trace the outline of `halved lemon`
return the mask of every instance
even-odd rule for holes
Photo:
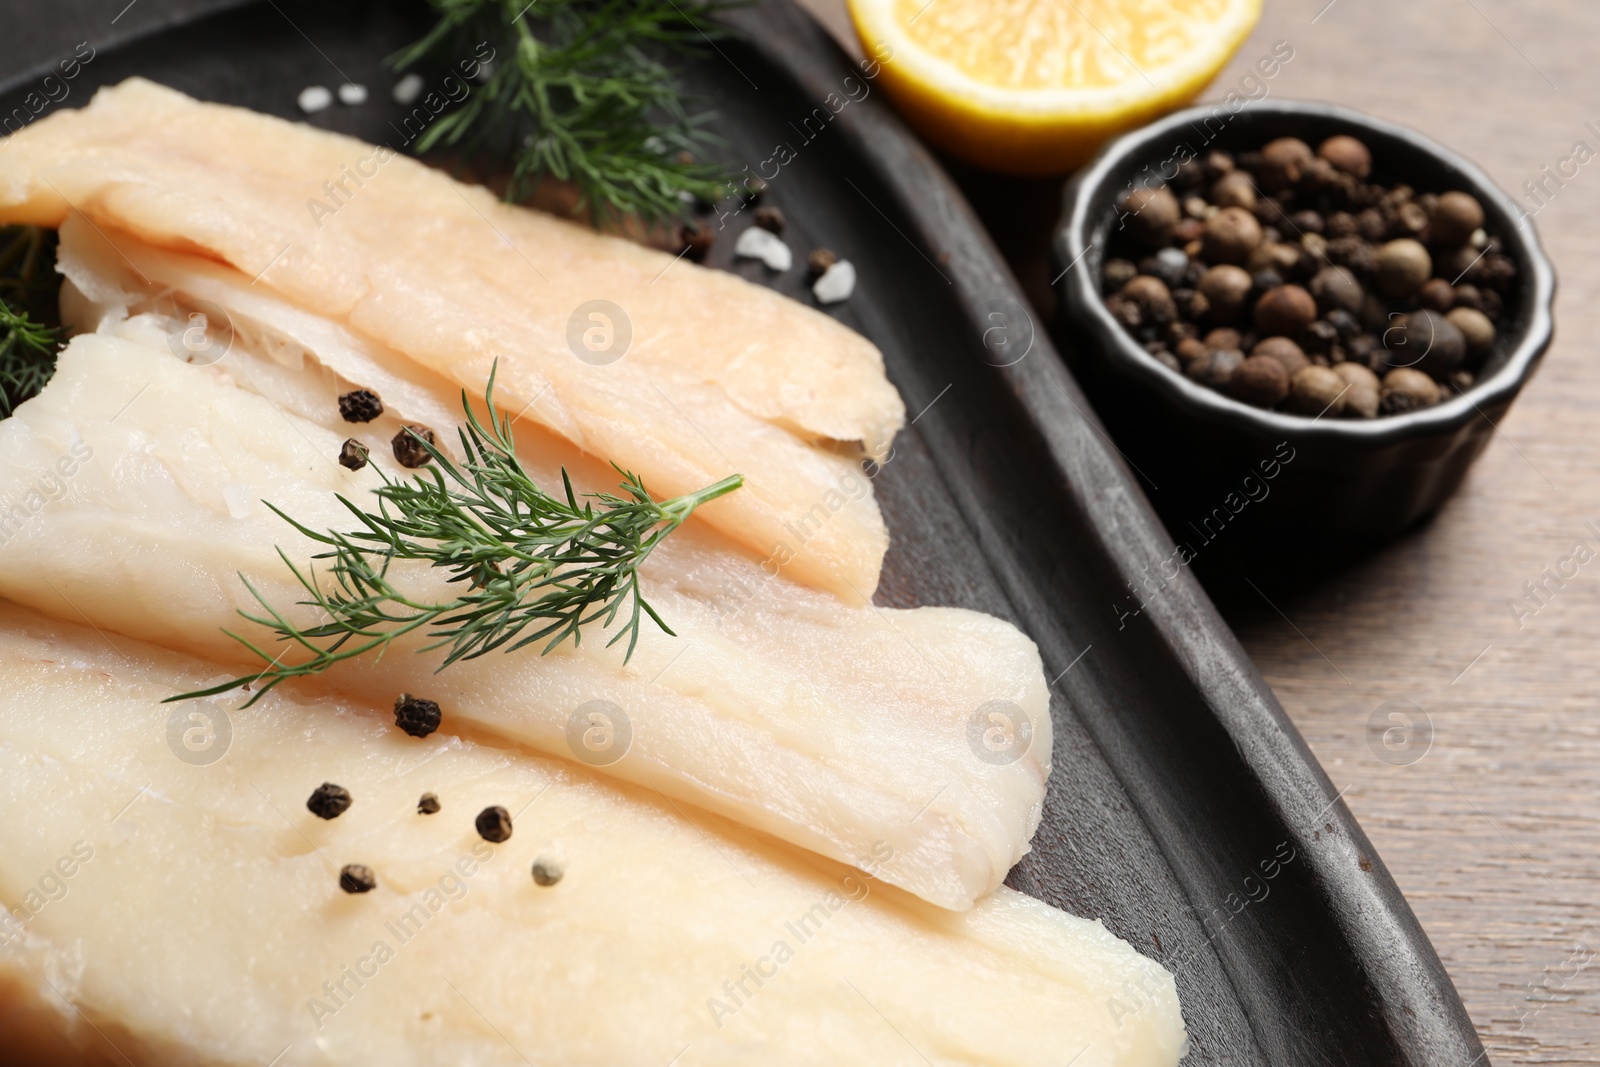
[[[863,71],[875,76],[921,136],[957,157],[994,171],[1037,175],[1059,173],[1085,162],[1105,140],[1192,100],[1228,61],[1258,21],[1262,0],[849,0],[850,13],[869,58]]]

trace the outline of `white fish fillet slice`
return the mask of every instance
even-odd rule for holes
[[[737,470],[747,476],[746,490],[707,507],[703,518],[764,556],[774,556],[792,576],[858,604],[871,600],[888,540],[871,495],[851,501],[791,554],[792,528],[856,470],[839,442],[858,442],[881,459],[904,418],[903,403],[884,375],[881,356],[869,342],[826,317],[759,286],[520,208],[403,157],[389,158],[327,218],[307,207],[348,167],[373,158],[372,145],[242,110],[206,104],[137,78],[98,93],[86,109],[54,115],[5,140],[0,156],[0,219],[58,226],[74,207],[100,226],[136,233],[151,244],[194,251],[230,264],[258,284],[383,343],[478,394],[496,358],[503,402],[594,454],[638,472],[667,496],[691,491]],[[630,320],[633,342],[619,361],[599,366],[576,357],[568,337],[574,314],[580,334],[592,324],[578,309],[596,300],[611,301]]]
[[[844,867],[793,850],[709,815],[686,817],[652,791],[605,780],[583,767],[440,734],[419,742],[387,724],[382,707],[324,699],[299,703],[275,694],[218,729],[169,742],[167,692],[200,684],[216,667],[120,637],[112,639],[0,604],[0,972],[9,1057],[26,1034],[45,1047],[36,1064],[110,1061],[143,1065],[561,1065],[567,1067],[746,1065],[1060,1065],[1081,1047],[1080,1066],[1171,1067],[1185,1040],[1172,976],[1105,930],[1004,888],[964,915],[935,909]],[[308,794],[324,780],[345,786],[355,803],[326,823],[305,810]],[[493,846],[475,836],[473,817],[489,804],[515,812],[513,838]],[[355,897],[337,888],[338,868],[351,862],[373,869],[378,889]],[[557,860],[565,874],[553,887],[536,886],[529,868],[541,856]],[[439,814],[415,813],[422,792],[438,794]],[[1117,1011],[1132,989],[1141,989],[1141,1011]]]
[[[999,619],[958,609],[855,609],[766,573],[759,564],[685,527],[669,539],[646,573],[646,594],[680,636],[647,628],[630,663],[598,633],[542,657],[532,650],[462,662],[435,676],[438,659],[397,648],[382,660],[349,662],[329,676],[344,691],[386,700],[402,690],[431,696],[452,716],[570,758],[569,723],[587,701],[611,700],[632,720],[632,748],[607,770],[839,860],[860,864],[882,842],[896,851],[879,876],[944,907],[962,909],[996,887],[1024,852],[1040,816],[1051,745],[1047,689],[1033,642]],[[83,335],[70,342],[49,387],[0,424],[0,594],[57,616],[256,668],[220,628],[247,629],[236,610],[258,610],[237,575],[246,574],[275,606],[287,609],[303,596],[275,553],[280,544],[299,562],[318,550],[259,503],[269,500],[312,528],[348,528],[353,521],[334,494],[359,497],[378,483],[374,469],[351,473],[332,461],[349,426],[338,422],[329,381],[318,426],[233,383],[251,381],[314,407],[315,388],[289,375],[269,382],[268,361],[240,351],[210,368],[175,359],[154,316],[140,315],[116,327],[129,336]],[[1028,720],[1034,735],[1014,762],[988,763],[973,742],[973,717],[994,701]],[[86,450],[93,456],[58,475],[54,464]],[[373,455],[394,474],[404,474],[375,447]],[[326,373],[308,362],[310,381]],[[424,575],[431,596],[443,588]]]

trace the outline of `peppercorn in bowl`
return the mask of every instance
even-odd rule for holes
[[[1264,101],[1232,113],[1225,105],[1184,111],[1113,142],[1066,188],[1064,216],[1054,237],[1065,356],[1176,539],[1194,556],[1259,560],[1263,551],[1330,561],[1394,536],[1433,514],[1456,487],[1550,344],[1554,275],[1529,224],[1477,167],[1413,131],[1328,105]]]

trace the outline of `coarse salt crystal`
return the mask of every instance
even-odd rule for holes
[[[338,91],[339,100],[344,104],[353,106],[365,103],[368,97],[368,91],[365,85],[353,83],[346,83],[339,86]]]
[[[778,236],[767,230],[757,226],[751,226],[742,232],[735,244],[734,251],[737,256],[762,260],[768,268],[780,272],[787,271],[793,264],[792,251]]]
[[[309,114],[319,112],[329,107],[333,101],[333,93],[324,86],[317,85],[305,88],[299,94],[297,100],[298,105],[303,112]]]
[[[856,270],[849,260],[839,260],[827,269],[813,285],[813,294],[820,303],[831,304],[845,301],[852,295],[856,282]]]
[[[414,72],[404,76],[392,89],[392,96],[395,102],[404,106],[414,103],[420,97],[424,84],[422,77]]]

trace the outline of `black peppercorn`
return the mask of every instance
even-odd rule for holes
[[[420,797],[417,806],[417,813],[423,815],[430,815],[437,814],[441,809],[441,804],[435,793],[427,792]]]
[[[360,442],[352,438],[346,440],[342,445],[338,461],[343,466],[352,471],[360,470],[366,466],[369,460],[369,450]]]
[[[406,425],[393,437],[391,444],[395,459],[406,468],[420,468],[431,461],[432,456],[422,442],[432,445],[436,442],[432,429],[420,425]]]
[[[338,405],[341,417],[344,421],[356,423],[368,423],[383,415],[384,407],[380,398],[376,393],[366,389],[357,389],[338,396]]]
[[[678,233],[680,252],[696,262],[703,261],[715,243],[715,235],[709,226],[689,221],[685,221],[679,225]]]
[[[481,837],[492,843],[502,843],[510,839],[513,831],[511,817],[505,808],[500,806],[491,806],[480,812],[475,821],[477,831]]]
[[[436,702],[413,696],[407,693],[402,693],[395,699],[394,708],[396,724],[401,730],[414,737],[425,738],[437,730],[441,724],[442,716],[440,707]]]
[[[363,865],[351,864],[341,868],[339,882],[341,889],[350,894],[361,894],[369,892],[376,888],[377,880],[371,869]]]
[[[786,219],[781,209],[774,207],[763,207],[756,211],[754,217],[754,224],[775,234],[781,234],[786,226]]]
[[[807,258],[807,265],[808,273],[814,277],[820,277],[837,262],[837,255],[828,248],[820,247],[811,251]]]
[[[311,794],[306,804],[307,809],[313,814],[324,820],[332,820],[347,811],[353,802],[350,793],[342,787],[332,783],[325,782]]]

